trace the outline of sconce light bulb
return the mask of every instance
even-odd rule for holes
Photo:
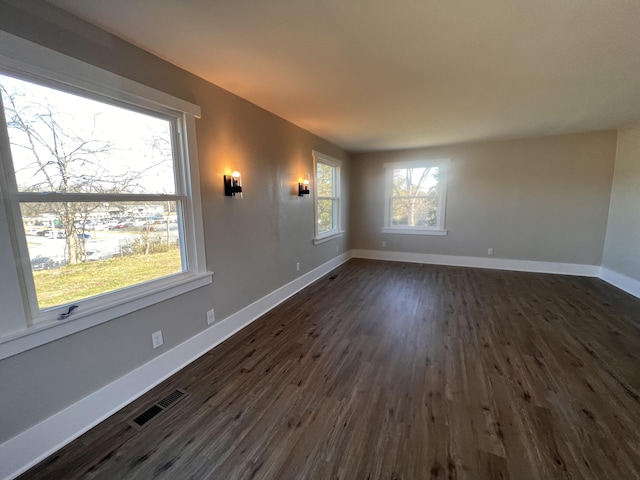
[[[234,178],[238,178],[240,177],[240,173],[237,171],[233,171],[231,175]]]
[[[304,179],[302,183],[303,183],[303,185],[307,186],[309,185],[309,181],[308,179]]]

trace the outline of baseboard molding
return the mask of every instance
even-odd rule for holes
[[[48,456],[84,433],[201,356],[217,345],[254,321],[265,313],[351,258],[351,253],[347,252],[329,261],[278,289],[136,369],[0,445],[0,478],[5,479],[15,478]]]
[[[599,277],[606,282],[640,299],[640,281],[637,280],[603,267],[601,267]]]
[[[590,265],[549,262],[495,258],[443,255],[402,252],[367,250],[356,249],[351,251],[353,258],[361,258],[416,263],[469,267],[516,271],[559,274],[594,277],[600,277],[600,266]]]

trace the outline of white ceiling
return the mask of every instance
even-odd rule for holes
[[[50,0],[55,4],[352,152],[448,144],[483,139],[523,137],[614,128],[640,118],[640,0],[181,0]]]

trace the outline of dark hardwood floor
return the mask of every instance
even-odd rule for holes
[[[597,279],[353,259],[298,294],[22,476],[26,479],[428,479],[640,479],[640,301]],[[192,394],[155,418],[139,431],[126,422],[178,387]]]

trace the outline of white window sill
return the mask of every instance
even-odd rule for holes
[[[324,243],[333,239],[338,238],[342,236],[344,232],[343,231],[339,231],[337,232],[331,233],[314,239],[313,242],[314,246],[319,244]]]
[[[29,328],[0,338],[0,360],[67,336],[127,314],[212,283],[213,279],[213,272],[205,272],[180,279],[169,284],[159,286],[150,284],[150,288],[137,295],[107,304],[101,307],[82,312],[80,308],[66,320],[60,321],[55,320],[36,324]]]
[[[382,227],[382,233],[402,234],[419,235],[425,235],[444,236],[448,235],[448,230],[432,229],[411,228],[393,227]]]

